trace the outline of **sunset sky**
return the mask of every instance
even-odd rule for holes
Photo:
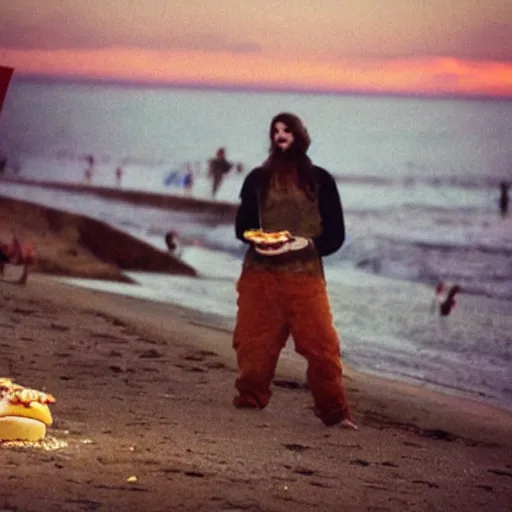
[[[185,83],[291,89],[465,95],[512,96],[512,0],[267,0],[13,0],[0,3],[0,65],[15,67],[15,75],[36,74],[163,83]]]

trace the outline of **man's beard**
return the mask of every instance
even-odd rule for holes
[[[300,155],[296,145],[292,143],[289,147],[284,148],[280,146],[276,145],[274,149],[273,154],[276,160],[283,162],[289,162],[296,161]]]

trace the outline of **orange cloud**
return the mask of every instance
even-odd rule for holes
[[[127,48],[110,48],[99,50],[22,50],[0,49],[0,62],[4,65],[13,66],[18,73],[69,76],[94,79],[108,79],[162,83],[200,83],[212,85],[235,85],[261,88],[310,89],[324,91],[354,91],[387,93],[452,94],[512,97],[512,63],[477,61],[464,61],[451,58],[441,58],[390,60],[296,60],[260,54],[245,55],[225,53],[189,52],[158,52]]]

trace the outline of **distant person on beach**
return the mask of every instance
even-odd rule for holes
[[[230,170],[232,168],[233,164],[226,159],[226,149],[222,147],[217,150],[215,158],[209,159],[209,175],[212,180],[212,197],[215,197],[221,184],[224,177]]]
[[[500,185],[500,197],[499,202],[501,215],[503,218],[507,216],[508,212],[509,204],[509,197],[508,193],[510,185],[509,184],[505,182],[501,182]]]
[[[307,380],[313,397],[315,413],[326,426],[340,425],[346,428],[357,429],[352,418],[342,379],[341,350],[339,338],[334,326],[325,282],[322,258],[337,251],[343,244],[345,237],[343,210],[335,181],[329,172],[313,164],[307,154],[310,143],[308,132],[300,119],[292,113],[281,113],[272,119],[269,132],[270,144],[269,156],[260,167],[254,169],[245,177],[240,194],[241,202],[236,216],[235,227],[236,237],[249,245],[245,256],[241,275],[237,284],[238,308],[233,340],[239,371],[235,384],[238,394],[232,401],[236,408],[264,409],[272,395],[270,388],[280,353],[291,333],[295,344],[295,350],[307,360]],[[292,236],[284,243],[265,246],[247,242],[248,231],[256,229]]]
[[[95,162],[93,155],[88,155],[85,159],[88,165],[84,171],[84,183],[88,185],[91,184],[93,176],[93,170]]]
[[[35,256],[33,246],[29,242],[21,243],[13,230],[13,237],[11,243],[0,242],[0,275],[3,276],[4,272],[4,268],[6,263],[13,265],[23,266],[23,270],[19,280],[18,281],[19,284],[25,284],[27,281],[29,270],[29,266],[35,262]]]

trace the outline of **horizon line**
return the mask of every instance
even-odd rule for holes
[[[407,99],[485,101],[512,101],[512,95],[500,95],[485,93],[459,93],[455,91],[437,92],[357,89],[348,88],[328,89],[309,87],[301,87],[269,85],[252,85],[232,83],[227,84],[195,81],[159,81],[139,79],[127,79],[107,77],[90,77],[79,75],[58,75],[24,72],[15,70],[12,77],[12,81],[52,82],[60,82],[82,84],[91,84],[124,87],[145,87],[167,89],[206,90],[211,91],[268,93],[345,96],[385,97]]]

